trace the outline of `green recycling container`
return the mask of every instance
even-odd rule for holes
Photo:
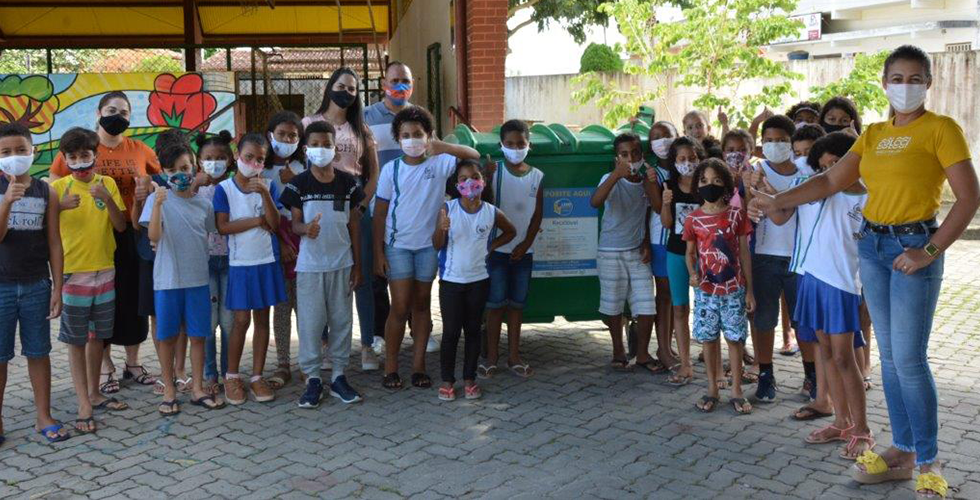
[[[613,140],[617,133],[601,125],[591,125],[576,133],[561,124],[536,124],[531,127],[531,149],[526,162],[544,172],[543,188],[544,193],[542,229],[535,241],[533,271],[528,300],[524,312],[524,322],[547,323],[560,316],[569,321],[598,320],[599,293],[596,260],[601,211],[588,204],[602,176],[611,170],[614,161]],[[484,158],[489,154],[494,161],[502,161],[498,127],[489,133],[475,133],[465,125],[459,125],[444,141],[475,147]],[[649,147],[644,139],[644,151]]]

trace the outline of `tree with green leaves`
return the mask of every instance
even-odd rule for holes
[[[47,57],[45,49],[15,49],[13,50],[0,50],[0,74],[47,74]],[[71,73],[90,72],[106,55],[105,51],[101,51],[97,49],[58,49],[51,52],[52,66],[53,73]]]
[[[843,79],[820,86],[814,86],[810,88],[811,98],[824,103],[832,97],[841,96],[846,97],[852,100],[858,108],[858,113],[863,114],[869,110],[878,113],[887,108],[889,104],[881,83],[882,74],[881,70],[889,52],[884,50],[873,54],[857,54],[854,61],[854,66],[850,73]]]
[[[619,56],[614,49],[605,44],[591,43],[585,50],[580,60],[580,72],[616,72],[621,71],[623,67],[623,63]]]
[[[542,31],[552,22],[556,22],[563,26],[578,44],[584,43],[586,36],[586,29],[590,26],[606,26],[608,22],[608,16],[597,8],[607,0],[509,0],[508,21],[518,13],[526,9],[533,9],[530,18],[521,22],[512,28],[508,29],[508,38],[524,27],[533,24],[537,25],[538,31]]]
[[[779,107],[792,92],[791,81],[803,78],[781,63],[764,56],[764,47],[781,40],[797,36],[803,27],[801,22],[789,19],[785,14],[796,9],[796,0],[686,0],[681,7],[681,21],[663,22],[657,19],[657,8],[678,4],[670,0],[620,0],[601,4],[598,9],[605,15],[614,19],[627,42],[618,48],[631,56],[624,66],[624,73],[647,76],[656,84],[651,88],[620,89],[609,85],[598,73],[584,73],[574,80],[579,87],[572,95],[579,104],[594,104],[604,111],[603,123],[614,126],[633,116],[641,105],[665,98],[671,86],[687,88],[697,93],[694,107],[707,111],[722,110],[728,115],[733,126],[746,127],[760,107]],[[767,81],[757,93],[746,93],[744,87],[749,81]]]

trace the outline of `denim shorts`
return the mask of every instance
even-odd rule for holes
[[[388,276],[389,281],[412,279],[422,282],[432,282],[435,278],[438,266],[438,257],[434,247],[428,247],[416,250],[409,250],[395,247],[386,244],[384,250],[386,259],[389,267]]]
[[[6,363],[14,357],[14,339],[19,322],[21,343],[21,354],[28,358],[41,358],[49,355],[51,350],[50,331],[50,322],[47,318],[50,311],[51,280],[46,278],[31,282],[0,282],[0,363]]]
[[[756,254],[752,257],[752,269],[756,309],[754,313],[754,324],[757,329],[763,331],[770,331],[775,329],[779,318],[780,296],[785,293],[790,317],[795,309],[798,276],[789,269],[790,257],[785,257]]]
[[[512,309],[523,309],[526,303],[533,269],[533,254],[527,253],[520,259],[516,261],[511,261],[511,254],[499,252],[492,252],[489,256],[487,261],[490,280],[490,290],[486,308],[491,309],[497,309],[506,307]]]

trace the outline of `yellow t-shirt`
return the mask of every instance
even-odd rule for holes
[[[124,202],[114,180],[110,177],[97,174],[90,183],[82,182],[70,176],[59,179],[52,183],[52,187],[56,190],[59,200],[64,196],[66,190],[70,190],[70,194],[78,194],[81,202],[78,207],[60,212],[60,230],[64,251],[64,270],[66,274],[81,272],[92,272],[114,268],[114,252],[116,247],[113,229],[108,210],[103,202],[92,197],[90,193],[90,187],[101,180],[117,207],[124,208]]]
[[[931,219],[938,213],[946,168],[971,158],[969,148],[961,128],[952,118],[928,112],[909,124],[898,128],[891,121],[871,124],[853,146],[851,152],[860,156],[860,175],[870,194],[863,214],[869,221],[886,225],[903,224]]]

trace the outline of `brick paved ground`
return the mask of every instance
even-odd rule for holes
[[[802,439],[810,426],[786,419],[801,402],[791,392],[801,384],[798,358],[777,360],[782,382],[780,403],[737,418],[727,406],[707,417],[692,409],[702,390],[703,367],[698,365],[700,382],[677,390],[662,385],[663,377],[609,373],[610,343],[599,323],[533,325],[526,334],[526,354],[539,373],[527,383],[507,374],[485,383],[486,398],[477,402],[440,403],[434,390],[407,389],[393,394],[379,387],[380,375],[352,371],[352,383],[366,394],[365,403],[347,407],[330,398],[319,410],[300,410],[294,405],[301,389],[297,383],[280,392],[277,401],[209,412],[186,405],[177,418],[161,418],[150,390],[124,386],[121,395],[135,408],[121,414],[99,415],[100,433],[49,446],[32,432],[31,396],[23,357],[11,363],[4,414],[8,442],[0,452],[0,497],[255,498],[389,498],[404,497],[533,498],[547,496],[566,498],[700,497],[753,498],[912,498],[911,483],[859,487],[844,474],[849,464],[836,457],[836,446],[803,446]],[[949,254],[945,283],[931,345],[932,363],[940,389],[941,458],[948,460],[947,475],[959,498],[980,498],[980,433],[976,427],[980,404],[977,386],[980,307],[980,280],[976,272],[980,242],[960,242]],[[53,355],[55,417],[73,419],[74,397],[68,377],[66,353],[59,343]],[[870,421],[881,442],[889,442],[886,412],[880,388],[869,393]],[[430,354],[430,374],[436,374],[437,357]],[[153,354],[143,349],[149,366]]]

